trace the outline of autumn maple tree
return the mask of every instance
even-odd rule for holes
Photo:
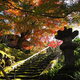
[[[71,5],[67,5],[66,0],[0,0],[0,36],[4,35],[9,34],[13,31],[14,35],[20,35],[18,40],[17,43],[17,47],[20,48],[23,46],[26,50],[27,49],[30,47],[27,46],[38,45],[44,45],[44,41],[42,41],[43,39],[48,40],[50,35],[57,34],[55,33],[59,30],[64,30],[64,26],[66,26],[66,28],[69,24],[69,22],[72,18],[73,21],[79,20],[80,16],[79,18],[80,12],[79,14],[80,8],[80,1],[74,2],[73,1]],[[78,13],[78,14],[76,17],[75,15]],[[45,41],[46,43],[48,42],[46,41]],[[70,14],[70,18],[69,16]],[[25,44],[27,45],[24,45]],[[31,49],[31,46],[30,48]]]

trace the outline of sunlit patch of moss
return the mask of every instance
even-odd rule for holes
[[[26,77],[28,75],[16,75],[16,77]]]
[[[7,44],[0,44],[0,50],[4,52],[8,55],[15,56],[17,60],[21,60],[26,58],[30,56],[24,53],[24,52],[19,49],[11,48],[7,46],[5,45]],[[4,54],[3,52],[2,54]]]
[[[16,79],[11,79],[14,80],[22,80],[19,78],[14,78]]]
[[[39,54],[46,54],[46,49],[45,51],[43,51]]]
[[[57,62],[57,60],[53,60],[49,63],[54,64],[58,63]]]
[[[19,61],[15,63],[10,66],[4,68],[4,70],[6,73],[9,73],[11,71],[15,70],[13,69],[13,66],[17,65],[19,63],[23,62],[23,60]],[[0,74],[1,76],[4,76],[2,72],[0,71]],[[20,66],[18,65],[18,66]]]
[[[13,70],[12,69],[11,67],[7,67],[3,70],[7,73],[11,71],[9,70]]]
[[[48,70],[45,70],[41,73],[43,74],[47,74],[48,72]]]
[[[4,51],[0,50],[0,53],[4,56],[5,55],[10,58],[11,58],[11,55],[5,53]]]
[[[4,50],[4,51],[8,53],[12,50],[9,48],[5,47]]]
[[[25,73],[29,73],[27,72],[22,72]]]
[[[1,70],[0,72],[0,76],[4,76]]]

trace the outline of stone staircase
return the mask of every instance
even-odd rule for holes
[[[9,76],[10,80],[41,80],[40,74],[47,66],[50,62],[52,60],[58,55],[56,54],[60,54],[55,52],[53,53],[48,53],[40,54],[34,57],[28,61],[27,61],[22,65],[18,67],[18,68],[13,71],[12,70],[9,74],[8,72],[8,78]],[[6,80],[5,77],[0,77],[0,80]],[[55,54],[54,55],[54,53],[55,53]]]

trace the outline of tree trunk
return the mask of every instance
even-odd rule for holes
[[[21,37],[18,39],[17,46],[15,46],[19,49],[23,48],[22,47],[22,42],[24,41],[23,37]]]

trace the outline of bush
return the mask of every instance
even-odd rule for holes
[[[59,63],[57,63],[55,67],[50,70],[49,69],[48,75],[51,77],[55,76],[60,69],[61,69],[62,65]]]
[[[77,70],[74,74],[75,80],[80,80],[80,72],[78,71]]]
[[[63,80],[66,80],[67,79],[67,80],[69,79],[69,80],[80,80],[80,69],[79,68],[80,68],[80,38],[79,39],[74,39],[74,41],[75,43],[79,44],[78,47],[74,50],[75,58],[76,58],[75,65],[74,67],[72,66],[72,67],[69,67],[69,66],[67,67],[63,65],[63,62],[64,62],[64,57],[63,56],[59,59],[59,61],[55,67],[51,69],[47,75],[51,77],[51,80],[54,79],[54,80],[61,80],[59,78],[63,79]],[[64,74],[64,77],[63,77]],[[65,79],[65,78],[67,78]],[[62,76],[61,75],[62,75]],[[58,77],[58,78],[57,77]],[[70,79],[71,78],[71,79]]]

